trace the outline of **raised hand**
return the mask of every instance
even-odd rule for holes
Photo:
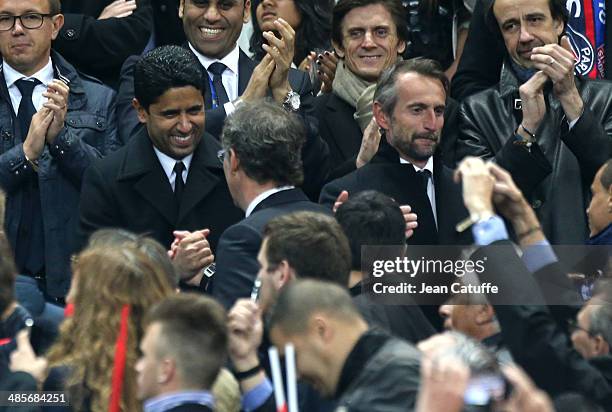
[[[126,17],[132,14],[137,7],[136,0],[115,0],[115,1],[106,6],[98,18],[100,20],[111,18],[121,18]]]

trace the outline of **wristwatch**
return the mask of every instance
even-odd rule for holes
[[[285,98],[283,102],[283,106],[287,111],[292,112],[297,112],[300,108],[301,103],[300,96],[299,94],[292,90],[290,90]]]

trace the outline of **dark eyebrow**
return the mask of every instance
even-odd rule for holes
[[[546,17],[544,13],[536,12],[525,15],[527,16],[525,17],[528,18],[534,18],[539,17],[537,18],[542,18]]]

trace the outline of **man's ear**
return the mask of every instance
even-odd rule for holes
[[[236,174],[240,168],[240,160],[236,154],[237,153],[233,150],[235,149],[230,148],[228,153],[229,157],[230,172],[232,172],[232,174]]]
[[[610,185],[608,189],[608,209],[609,213],[612,213],[612,185]]]
[[[64,15],[62,14],[57,14],[59,15],[52,16],[51,19],[53,25],[53,29],[51,37],[53,41],[54,40],[56,39],[60,31],[64,24]]]
[[[345,52],[342,46],[336,42],[332,40],[332,45],[335,51],[336,55],[340,58],[344,58],[345,56]]]
[[[397,54],[400,55],[405,52],[406,47],[406,43],[405,41],[400,39],[399,41],[398,39]]]
[[[295,272],[290,266],[287,260],[282,260],[279,265],[278,269],[280,273],[280,284],[281,288],[296,279]]]
[[[489,323],[493,320],[494,316],[494,311],[492,306],[487,304],[479,304],[476,315],[476,324],[481,325]]]
[[[140,103],[136,98],[133,98],[132,103],[132,105],[135,109],[137,113],[137,116],[140,122],[141,123],[146,124],[148,121],[149,114],[147,111]]]
[[[390,122],[388,117],[383,111],[382,106],[378,101],[374,101],[373,104],[372,108],[374,117],[379,127],[383,129],[388,130],[390,129]]]
[[[172,359],[166,358],[160,361],[160,367],[158,371],[157,382],[159,384],[166,384],[171,381],[174,377],[176,373],[176,362]]]
[[[184,6],[185,0],[180,0],[178,11],[178,15],[180,19],[182,19],[184,15],[184,10],[185,4]]]
[[[609,355],[610,351],[610,346],[601,335],[600,336],[599,334],[592,338],[595,340],[595,351],[597,356]]]
[[[248,23],[251,17],[251,0],[245,0],[244,6],[245,8],[243,15],[243,23]]]

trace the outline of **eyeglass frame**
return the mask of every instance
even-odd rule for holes
[[[0,29],[0,33],[1,32],[9,31],[14,29],[17,19],[19,19],[20,25],[24,28],[30,30],[36,30],[41,28],[44,24],[44,19],[47,17],[53,17],[59,14],[57,13],[34,13],[30,12],[20,15],[10,15],[6,14],[4,15],[0,15],[0,17],[12,17],[13,21],[12,25],[6,29]],[[33,28],[31,27],[27,27],[23,22],[22,17],[26,16],[30,16],[32,15],[41,16],[41,24],[37,27]]]
[[[573,334],[574,332],[579,330],[584,332],[590,336],[595,337],[596,335],[592,333],[592,332],[585,328],[581,327],[576,319],[568,319],[567,322],[568,333]]]

